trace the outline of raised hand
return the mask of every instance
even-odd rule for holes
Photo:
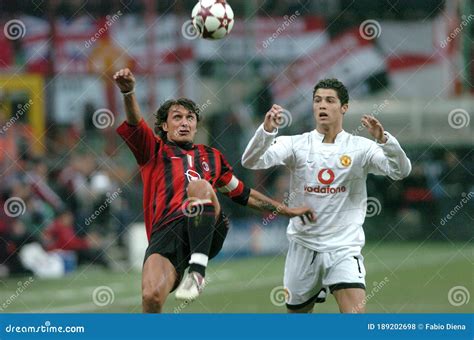
[[[135,87],[135,82],[136,84],[135,78],[133,74],[128,68],[123,68],[125,69],[121,69],[114,74],[113,78],[120,89],[121,92],[125,93],[133,91]]]
[[[361,119],[361,123],[365,126],[370,134],[371,135],[380,143],[384,143],[388,140],[384,134],[384,129],[382,125],[375,117],[367,115],[364,115]]]

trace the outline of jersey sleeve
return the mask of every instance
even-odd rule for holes
[[[220,192],[232,199],[235,202],[242,205],[246,206],[250,195],[250,188],[246,187],[244,183],[236,177],[233,173],[232,167],[228,163],[222,154],[218,152],[219,161],[221,166],[221,170],[216,182],[216,186],[219,192]]]
[[[142,118],[137,125],[132,125],[125,121],[117,128],[117,132],[125,142],[135,157],[138,164],[143,165],[147,163],[152,157],[156,145],[160,140],[156,138],[152,130],[148,125],[143,118]]]
[[[248,144],[242,156],[242,165],[247,168],[252,169],[267,169],[273,166],[282,165],[291,166],[294,162],[294,157],[292,140],[292,136],[285,136],[275,137],[278,131],[270,132],[265,131],[262,124],[257,130],[255,134]]]
[[[365,161],[364,163],[369,173],[377,175],[385,175],[394,180],[399,180],[408,176],[411,171],[411,163],[395,137],[387,132],[383,132],[387,138],[386,143],[382,144],[371,141],[370,142],[368,149],[365,155]]]

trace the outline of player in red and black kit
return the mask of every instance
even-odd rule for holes
[[[199,109],[193,101],[185,98],[167,101],[156,111],[155,133],[141,117],[139,106],[134,94],[135,78],[129,69],[122,69],[115,74],[114,78],[123,95],[126,113],[126,121],[119,126],[117,131],[132,151],[139,166],[144,188],[143,202],[145,223],[149,244],[145,256],[142,279],[143,312],[160,312],[169,293],[177,287],[176,297],[180,299],[193,300],[200,294],[205,284],[205,270],[209,259],[214,257],[221,249],[227,233],[228,221],[222,212],[215,191],[217,189],[239,204],[266,211],[279,211],[284,216],[315,220],[312,210],[306,207],[298,208],[289,208],[246,186],[234,176],[232,169],[220,152],[214,148],[193,144],[199,118]],[[182,280],[185,270],[189,266],[188,275]]]

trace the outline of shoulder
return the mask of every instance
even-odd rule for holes
[[[348,144],[354,147],[366,149],[368,149],[376,146],[377,144],[373,141],[365,137],[355,135],[345,132],[344,138]]]

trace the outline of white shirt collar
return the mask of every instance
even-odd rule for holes
[[[324,139],[325,135],[321,133],[316,129],[314,129],[313,132],[314,135],[318,141],[322,143]],[[347,133],[343,130],[341,130],[336,136],[334,145],[335,144],[336,144],[341,141],[341,140],[346,134]]]

